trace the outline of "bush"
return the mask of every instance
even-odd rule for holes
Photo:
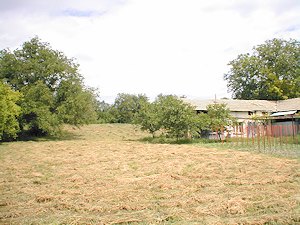
[[[18,92],[17,91],[13,91],[10,87],[2,82],[0,82],[0,140],[7,140],[12,138],[16,138],[17,134],[20,130],[18,120],[18,116],[20,115],[21,109],[17,104],[17,103],[20,99],[22,95]]]

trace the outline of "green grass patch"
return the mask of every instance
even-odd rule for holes
[[[281,157],[296,158],[300,158],[300,141],[294,137],[276,138],[255,138],[251,139],[243,138],[232,138],[224,140],[212,139],[202,138],[186,139],[182,139],[168,138],[164,136],[160,136],[158,137],[145,137],[139,140],[142,142],[156,144],[175,144],[180,145],[184,144],[193,145],[197,145],[206,148],[226,149],[230,149],[240,151],[246,151],[263,153]]]

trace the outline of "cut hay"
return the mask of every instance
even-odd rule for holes
[[[299,161],[246,152],[227,150],[205,149],[198,146],[188,145],[146,144],[135,140],[148,135],[129,125],[92,125],[76,130],[68,128],[69,135],[65,140],[7,143],[0,145],[0,224],[166,224],[296,224],[300,222],[300,166]]]

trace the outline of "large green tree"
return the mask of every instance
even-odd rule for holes
[[[5,140],[11,138],[15,138],[18,132],[19,132],[19,128],[18,117],[21,111],[21,109],[17,104],[21,97],[21,95],[18,91],[14,91],[7,85],[2,82],[0,82],[0,141]]]
[[[224,79],[228,82],[228,89],[233,93],[233,97],[237,99],[255,99],[278,100],[300,97],[300,41],[294,40],[272,39],[274,40],[269,40],[264,43],[253,48],[253,52],[250,54],[240,54],[236,59],[229,62],[230,70],[227,74],[224,75]]]
[[[37,36],[23,44],[21,48],[13,51],[7,49],[0,51],[0,79],[4,80],[13,89],[20,92],[24,95],[24,99],[18,104],[22,107],[20,122],[21,129],[28,129],[36,134],[53,134],[59,130],[60,126],[64,123],[75,125],[79,125],[91,122],[96,118],[95,107],[96,103],[94,94],[90,89],[85,87],[82,76],[78,72],[79,65],[72,59],[66,57],[62,52],[52,49],[50,45],[41,41]]]

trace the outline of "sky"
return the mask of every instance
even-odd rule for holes
[[[253,47],[273,38],[294,39],[300,40],[300,0],[154,0],[14,0],[0,0],[0,49],[8,48],[12,50],[20,48],[23,43],[37,36],[44,42],[48,42],[53,49],[64,52],[67,57],[76,59],[80,66],[80,73],[84,76],[86,85],[99,89],[101,100],[112,103],[118,93],[145,94],[152,99],[159,94],[171,94],[193,98],[214,98],[231,97],[223,77],[230,69],[228,63],[240,54],[250,53]]]

